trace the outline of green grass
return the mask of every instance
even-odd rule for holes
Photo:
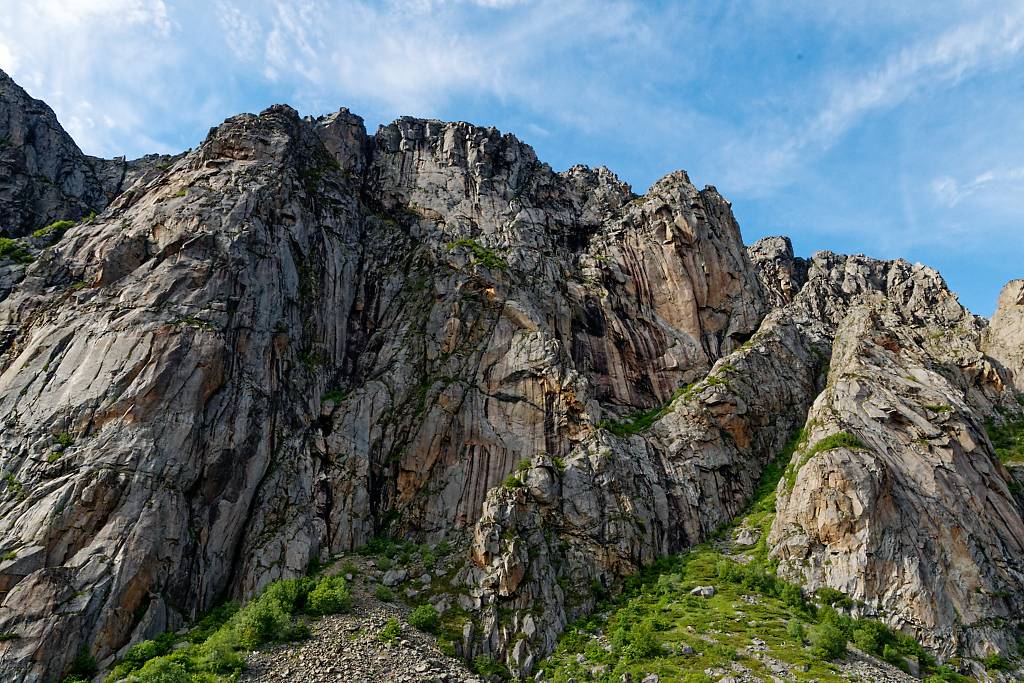
[[[990,439],[995,449],[996,454],[1003,463],[1024,463],[1024,417],[1014,418],[1007,416],[1003,425],[998,425],[991,421],[985,424]]]
[[[608,420],[600,420],[596,426],[607,430],[618,437],[626,437],[646,431],[656,422],[667,414],[676,400],[682,397],[688,399],[692,394],[695,384],[677,389],[665,404],[646,410],[633,413],[618,421]],[[713,377],[709,376],[704,382],[711,383]]]
[[[771,673],[750,647],[756,638],[763,642],[769,656],[791,665],[795,680],[830,682],[844,681],[832,659],[841,657],[851,640],[864,650],[906,668],[905,656],[919,656],[923,672],[934,680],[967,681],[951,670],[937,665],[918,643],[876,621],[851,618],[835,608],[852,604],[848,596],[830,589],[818,592],[818,601],[811,600],[799,586],[780,579],[767,555],[766,537],[774,515],[776,485],[785,472],[785,463],[805,440],[802,430],[792,439],[778,459],[766,468],[749,508],[718,536],[729,539],[738,526],[761,529],[761,540],[751,548],[733,551],[746,557],[726,556],[719,541],[706,542],[681,555],[663,558],[626,580],[622,594],[597,606],[592,615],[575,623],[563,634],[555,651],[540,666],[552,683],[565,683],[570,680],[617,682],[628,672],[635,682],[654,672],[663,683],[690,683],[718,680],[703,673],[709,669],[729,670],[735,663],[744,666],[760,679],[771,680]],[[708,599],[689,595],[692,587],[714,585],[717,593]],[[854,443],[847,436],[835,435],[821,449]]]
[[[14,632],[0,632],[0,642],[4,642],[14,640],[20,637]]]
[[[462,238],[448,244],[449,251],[458,249],[462,249],[470,254],[472,263],[475,265],[479,264],[491,270],[501,270],[503,271],[508,269],[508,262],[494,250],[485,247],[481,245],[473,239],[469,238]]]
[[[8,238],[0,238],[0,260],[9,260],[23,264],[31,263],[34,259],[30,251],[19,240]]]
[[[39,239],[48,239],[55,242],[62,238],[69,229],[75,225],[75,221],[65,220],[61,220],[52,223],[42,228],[36,230],[32,233],[32,237]]]
[[[241,608],[231,602],[215,609],[201,619],[185,636],[167,632],[156,639],[144,641],[134,646],[105,679],[105,683],[129,680],[139,683],[209,683],[237,679],[243,669],[245,652],[268,643],[301,640],[309,635],[308,620],[312,617],[347,611],[351,604],[351,597],[344,579],[340,575],[281,580],[268,585],[260,595]]]

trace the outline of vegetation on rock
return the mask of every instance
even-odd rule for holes
[[[351,598],[344,577],[327,575],[319,578],[311,577],[281,580],[269,584],[260,595],[241,608],[231,602],[211,611],[183,636],[167,632],[156,639],[144,641],[132,647],[106,678],[105,683],[128,681],[135,683],[207,683],[237,678],[244,665],[244,652],[268,643],[299,640],[308,636],[307,618],[343,612],[350,608]]]
[[[789,456],[803,440],[802,431],[766,470],[749,511],[717,534],[716,538],[681,555],[663,558],[627,580],[622,594],[597,606],[593,614],[571,626],[560,639],[557,649],[540,667],[553,683],[581,680],[616,682],[628,673],[637,681],[652,673],[663,683],[701,683],[739,672],[767,679],[785,669],[794,680],[844,681],[837,661],[843,656],[850,641],[862,650],[907,671],[910,659],[918,662],[927,681],[968,681],[949,667],[938,665],[919,643],[875,620],[855,618],[844,612],[853,602],[839,591],[821,589],[813,600],[798,586],[776,577],[774,563],[768,559],[764,537],[774,515],[774,492]],[[737,548],[729,539],[741,528],[762,530],[760,540],[751,547]],[[860,443],[844,435],[834,435],[821,450]],[[714,586],[714,594],[705,598],[690,592],[699,586]]]

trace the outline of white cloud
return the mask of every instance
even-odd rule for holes
[[[132,147],[145,146],[152,151],[166,151],[168,147],[148,136],[145,125],[147,103],[138,100],[139,93],[159,91],[159,74],[177,52],[171,42],[176,28],[162,0],[42,0],[32,3],[20,3],[16,11],[8,11],[0,15],[0,65],[34,96],[43,99],[54,108],[66,129],[85,151],[112,156],[120,153],[126,143]]]
[[[936,199],[939,203],[949,207],[955,206],[968,197],[986,191],[995,189],[1004,190],[1009,186],[1014,186],[1024,184],[1024,166],[1013,168],[990,169],[983,172],[966,181],[959,181],[949,176],[944,176],[934,179],[931,184],[931,189]]]

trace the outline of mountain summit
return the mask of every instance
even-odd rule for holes
[[[49,110],[2,74],[0,85],[0,304],[0,634],[0,673],[6,681],[56,681],[85,658],[108,670],[137,642],[180,630],[226,599],[247,600],[276,580],[303,576],[313,566],[391,538],[450,549],[447,572],[432,604],[462,615],[452,652],[470,661],[485,656],[520,677],[534,672],[565,629],[646,566],[705,541],[747,508],[767,467],[786,451],[788,469],[776,487],[774,514],[757,538],[778,576],[806,588],[840,590],[860,610],[913,637],[942,661],[1016,657],[1024,610],[1024,477],[1019,451],[998,451],[985,426],[1007,433],[1021,421],[1024,301],[1019,282],[1009,285],[991,322],[967,312],[936,271],[921,265],[828,253],[798,259],[784,237],[745,247],[729,204],[713,187],[697,189],[683,172],[669,174],[640,197],[608,170],[579,167],[556,173],[514,136],[466,124],[403,117],[371,134],[348,110],[312,119],[280,105],[225,120],[197,148],[179,156],[107,161],[83,155]]]

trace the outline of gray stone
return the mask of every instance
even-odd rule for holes
[[[408,571],[402,567],[397,569],[392,569],[385,572],[381,580],[383,585],[389,587],[393,587],[405,581],[408,577]]]

